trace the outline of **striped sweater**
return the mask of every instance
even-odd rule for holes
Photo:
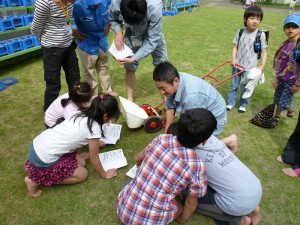
[[[67,33],[67,20],[64,12],[62,8],[55,4],[53,0],[37,0],[35,4],[34,18],[31,27],[31,32],[36,36],[41,39],[41,45],[44,47],[60,47],[62,48],[71,46],[72,40],[72,35]],[[72,16],[73,8],[73,4],[68,3],[68,10],[69,18],[73,17]]]

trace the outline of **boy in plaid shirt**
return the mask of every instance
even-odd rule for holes
[[[185,222],[193,213],[197,206],[197,198],[205,195],[207,186],[206,174],[206,170],[205,166],[196,153],[194,148],[208,139],[216,128],[217,122],[215,118],[211,112],[205,109],[198,109],[186,110],[181,116],[178,122],[179,131],[177,137],[170,134],[163,134],[156,137],[143,151],[138,153],[135,157],[135,162],[139,167],[135,177],[130,183],[125,186],[118,196],[117,212],[122,222],[127,225],[154,224],[167,224],[175,219],[181,223]],[[188,195],[184,206],[176,198],[183,190],[187,190]]]

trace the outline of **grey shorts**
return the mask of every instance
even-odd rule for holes
[[[208,188],[207,194],[203,197],[202,198],[198,198],[198,205],[196,211],[196,212],[210,217],[213,218],[218,225],[240,225],[241,223],[242,216],[234,216],[226,214],[222,209],[218,207],[215,201],[215,196],[214,198],[215,191],[210,188]]]
[[[160,40],[156,48],[155,49],[151,54],[153,62],[152,62],[154,66],[158,65],[161,61],[162,62],[168,61],[168,57],[166,45],[164,37],[164,35]],[[140,38],[139,45],[135,45],[133,42],[133,39],[135,39],[129,29],[127,29],[124,36],[125,38],[125,43],[134,53],[135,54],[140,48],[141,47],[144,40],[144,37],[140,36]],[[135,72],[137,69],[139,64],[140,63],[136,62],[132,64],[126,64],[124,67],[128,70]],[[136,36],[134,36],[134,37],[138,37]]]

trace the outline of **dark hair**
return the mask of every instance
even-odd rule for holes
[[[93,92],[91,86],[86,82],[76,82],[73,86],[69,87],[69,97],[61,100],[61,104],[64,108],[69,102],[69,101],[73,101],[80,109],[81,107],[81,103],[88,102],[91,98],[93,94]]]
[[[173,123],[171,123],[168,128],[166,133],[169,134],[175,135],[176,136],[178,132],[177,133],[178,128],[178,124],[175,122]]]
[[[188,148],[194,148],[208,139],[212,134],[217,127],[217,121],[215,117],[209,110],[202,108],[197,108],[195,109],[191,109],[184,112],[176,123],[175,127],[171,128],[170,132],[174,132],[177,133],[177,139],[180,143],[182,145]]]
[[[109,119],[113,118],[118,119],[118,118],[120,114],[120,110],[116,98],[107,94],[106,95],[94,97],[94,98],[91,103],[90,107],[81,110],[81,111],[71,117],[75,117],[74,121],[78,118],[87,117],[87,125],[89,130],[93,135],[92,128],[93,122],[97,122],[100,126],[101,132],[102,132],[102,136],[105,137],[105,135],[103,131],[102,126],[104,123],[104,115],[106,114]]]
[[[147,4],[146,0],[121,0],[120,7],[120,11],[123,18],[125,22],[132,25],[140,23],[145,17],[147,12]]]
[[[253,6],[251,6],[246,9],[244,13],[244,25],[246,28],[247,24],[247,22],[246,24],[248,18],[254,16],[255,16],[259,17],[262,22],[263,18],[263,11],[260,6],[255,5]]]
[[[169,62],[160,62],[155,68],[153,72],[153,80],[156,81],[164,81],[168,83],[169,84],[173,84],[173,82],[176,77],[180,79],[179,74],[176,68]]]

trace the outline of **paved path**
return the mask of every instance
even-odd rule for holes
[[[209,6],[214,6],[230,8],[240,8],[244,9],[244,7],[240,1],[222,0],[199,0],[200,6],[202,5]],[[289,7],[287,6],[274,7],[272,6],[261,6],[264,11],[267,10],[280,12],[284,12],[288,13],[289,11]],[[293,11],[295,13],[300,13],[300,9],[299,11],[298,9]]]

